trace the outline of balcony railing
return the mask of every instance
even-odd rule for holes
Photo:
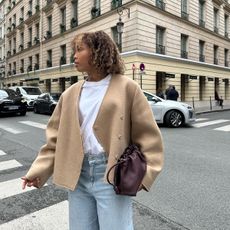
[[[225,67],[228,67],[229,65],[229,63],[226,59],[225,61]]]
[[[216,58],[214,58],[214,64],[217,65],[218,65],[218,59]]]
[[[73,28],[78,26],[78,20],[76,18],[72,18],[70,22],[71,28]]]
[[[214,26],[214,32],[216,33],[220,32],[219,31],[218,27]]]
[[[201,19],[199,19],[199,24],[201,27],[205,27],[205,21]]]
[[[225,32],[225,37],[228,38],[229,38],[229,36],[228,32]]]
[[[181,11],[181,18],[188,20],[189,18],[189,14],[187,12]]]
[[[156,46],[156,53],[163,54],[165,54],[165,46],[158,44]]]
[[[164,2],[160,0],[156,0],[156,6],[162,10],[165,10],[165,3]]]
[[[100,16],[101,13],[100,8],[96,8],[95,6],[93,7],[92,7],[91,11],[92,19],[96,18],[96,17]]]
[[[111,8],[112,10],[122,6],[122,0],[113,0],[111,3]]]
[[[188,57],[188,52],[186,51],[181,50],[181,58],[183,58],[187,59]]]
[[[205,55],[201,54],[199,56],[199,61],[201,62],[205,62]]]

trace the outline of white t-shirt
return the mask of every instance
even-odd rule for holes
[[[82,87],[82,90],[79,103],[79,117],[81,133],[82,140],[84,153],[98,154],[99,153],[104,152],[103,148],[96,138],[93,131],[93,125],[95,121],[100,107],[108,87],[111,79],[111,75],[108,75],[103,79],[99,81],[95,82],[96,81],[85,81]]]

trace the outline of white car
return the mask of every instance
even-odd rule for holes
[[[13,86],[9,88],[12,89],[19,95],[22,95],[25,100],[26,100],[27,104],[27,108],[32,109],[33,107],[34,100],[42,93],[39,87],[31,86]]]
[[[151,107],[154,114],[155,119],[158,124],[164,124],[170,127],[179,127],[185,124],[190,124],[196,121],[194,109],[189,105],[181,102],[169,100],[165,100],[152,94],[145,91],[143,92],[147,99]]]

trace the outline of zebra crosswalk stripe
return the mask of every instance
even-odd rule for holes
[[[193,127],[199,128],[202,127],[213,125],[222,123],[227,122],[230,120],[220,119],[218,120],[216,120],[204,122],[195,124],[193,124]]]
[[[18,134],[22,133],[27,132],[27,131],[14,128],[7,126],[2,124],[1,126],[0,124],[0,129],[2,129],[6,131],[14,134]]]
[[[19,123],[25,124],[30,126],[42,129],[46,129],[46,125],[41,123],[30,121],[19,121]]]
[[[222,131],[229,132],[230,130],[230,125],[225,125],[227,126],[218,127],[220,128],[216,128],[213,130]]]
[[[19,218],[0,225],[0,229],[3,230],[10,230],[14,229],[23,230],[23,229],[30,230],[54,230],[52,229],[59,230],[68,230],[68,201],[64,201],[48,207],[32,213]]]
[[[30,191],[35,189],[35,187],[26,187],[26,189],[24,190],[22,190],[22,180],[19,178],[15,179],[6,181],[0,183],[0,200],[8,197],[20,194],[25,192]],[[46,186],[47,186],[47,184],[43,185]],[[0,228],[1,230],[1,226]]]
[[[6,153],[4,151],[0,150],[0,156],[6,155]]]
[[[6,170],[9,169],[17,168],[22,166],[23,165],[18,162],[19,161],[13,160],[10,160],[6,161],[0,162],[0,171]]]

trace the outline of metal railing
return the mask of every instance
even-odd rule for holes
[[[201,62],[205,62],[205,55],[201,54],[199,56],[199,61]]]
[[[163,54],[165,54],[165,46],[158,44],[156,46],[156,53]]]

